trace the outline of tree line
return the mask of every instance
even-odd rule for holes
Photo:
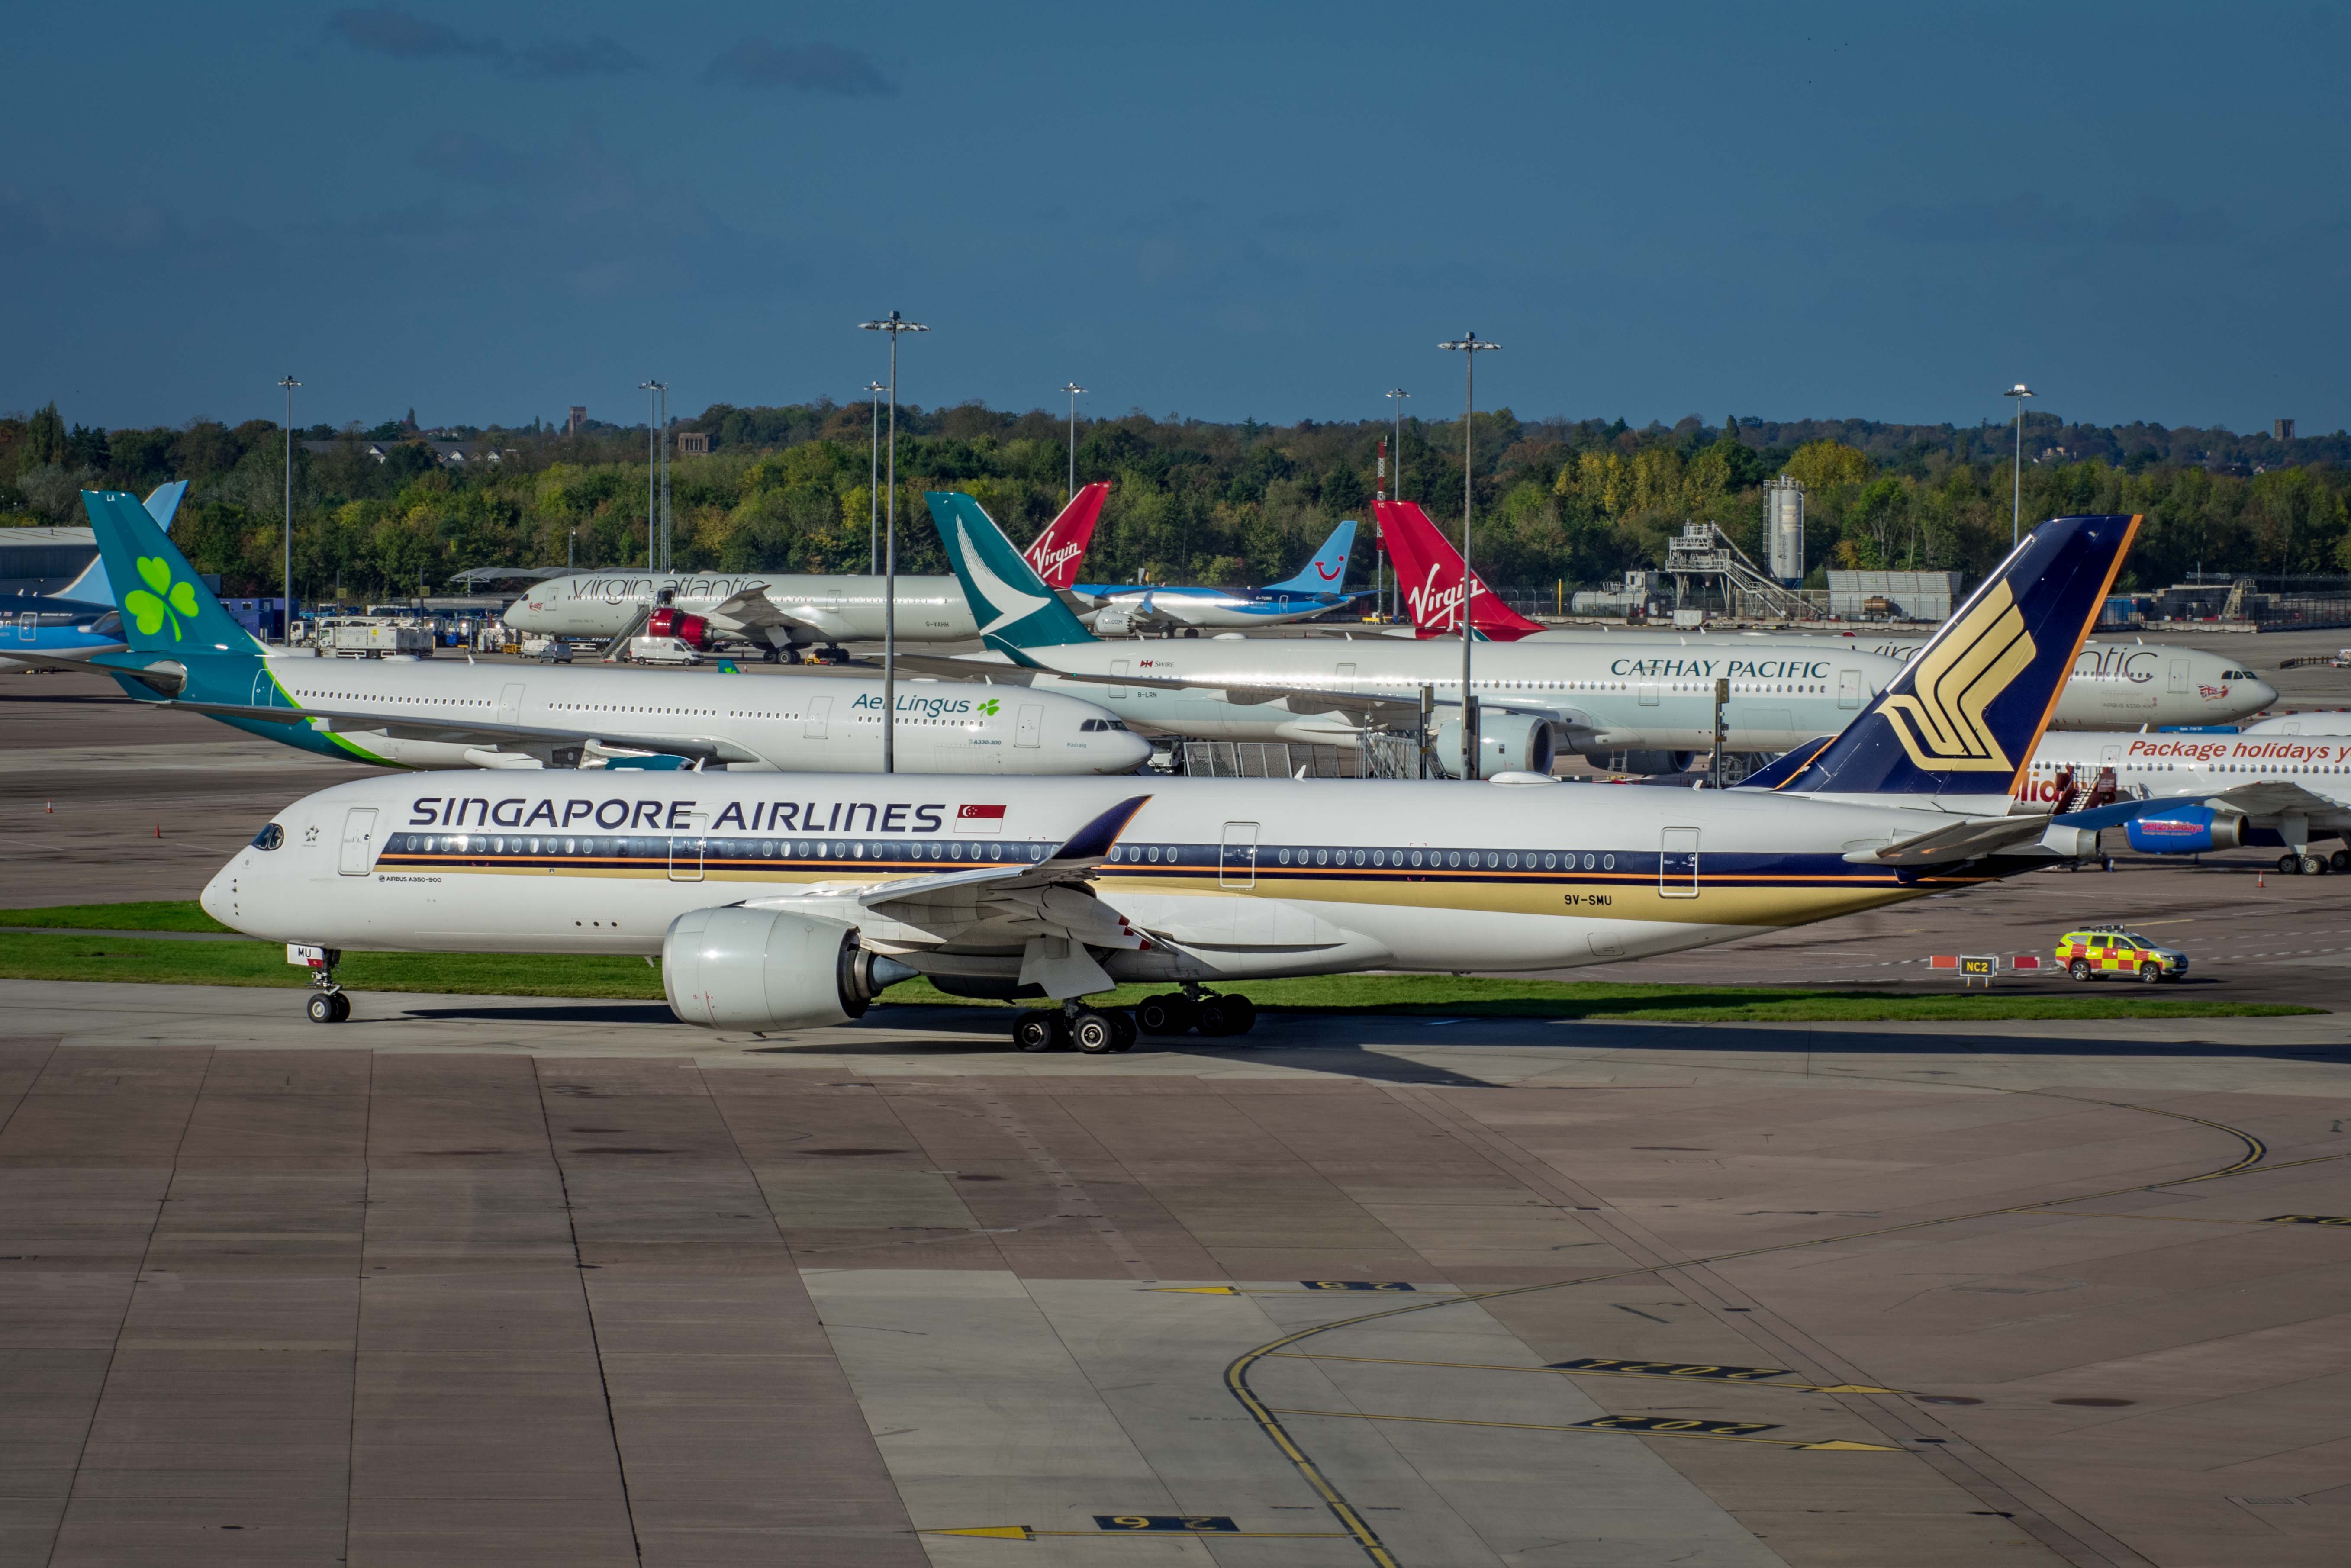
[[[1479,570],[1494,584],[1590,585],[1663,560],[1666,541],[1689,520],[1715,521],[1760,560],[1763,480],[1785,473],[1805,485],[1810,580],[1832,567],[1987,570],[2009,548],[2014,427],[1684,418],[1677,423],[1520,419],[1505,409],[1475,416],[1468,465]],[[440,590],[456,571],[485,565],[643,565],[646,559],[647,428],[461,428],[439,433],[475,437],[462,465],[445,461],[409,418],[298,434],[293,455],[296,591],[305,599],[386,599]],[[1366,517],[1390,422],[1215,423],[1136,413],[1079,422],[1075,477],[1113,483],[1087,568],[1091,580],[1248,584],[1287,577],[1340,518]],[[2085,426],[2038,412],[2026,416],[2022,489],[2024,520],[2080,512],[2139,512],[2148,517],[2123,586],[2158,588],[2199,570],[2265,576],[2351,571],[2351,435],[2294,439],[2148,425]],[[864,571],[873,510],[870,404],[819,402],[777,407],[715,406],[675,427],[708,437],[708,455],[673,457],[674,560],[688,570]],[[0,522],[79,522],[78,490],[191,482],[174,537],[192,561],[236,593],[274,591],[278,580],[286,433],[269,421],[113,430],[66,423],[55,406],[0,418]],[[920,495],[927,488],[969,491],[1023,544],[1066,500],[1069,427],[1060,416],[967,405],[899,410],[899,563],[908,572],[946,570]],[[1463,504],[1463,422],[1406,418],[1393,460],[1401,492],[1456,530]],[[1368,528],[1360,534],[1349,581],[1369,583],[1374,564]]]

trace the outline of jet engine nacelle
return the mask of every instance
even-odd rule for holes
[[[726,906],[689,911],[673,922],[664,938],[662,967],[667,1000],[680,1020],[703,1027],[765,1031],[838,1025],[860,1016],[883,988],[917,973],[908,966],[861,948],[857,927],[841,921],[779,911]]]
[[[2189,806],[2131,819],[2126,825],[2127,841],[2136,852],[2162,854],[2194,853],[2239,848],[2245,844],[2245,819],[2242,815],[2216,811],[2209,807]]]
[[[1479,716],[1479,777],[1489,777],[1503,770],[1549,774],[1556,758],[1552,727],[1550,721],[1531,716],[1506,712],[1484,711]],[[1437,762],[1450,773],[1458,775],[1461,758],[1461,721],[1458,717],[1442,721],[1437,729],[1436,754]]]
[[[653,611],[648,618],[645,634],[657,637],[675,637],[695,650],[707,649],[711,644],[709,623],[705,617],[690,614],[665,606]]]
[[[1698,754],[1692,751],[1676,751],[1654,749],[1586,754],[1589,759],[1604,768],[1616,767],[1623,772],[1647,775],[1677,774],[1688,771],[1695,764]]]
[[[1102,607],[1093,617],[1092,630],[1101,636],[1123,636],[1132,633],[1144,621],[1146,613],[1137,607],[1127,604],[1113,604]]]

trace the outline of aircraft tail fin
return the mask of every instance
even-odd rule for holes
[[[1379,501],[1374,503],[1384,542],[1395,564],[1416,630],[1421,637],[1458,636],[1461,629],[1463,570],[1460,553],[1449,543],[1416,502]],[[1539,623],[1517,613],[1494,595],[1479,577],[1471,572],[1472,634],[1493,641],[1514,641],[1542,629]]]
[[[121,610],[125,639],[135,651],[266,653],[266,647],[232,617],[161,528],[148,508],[129,493],[83,491],[82,497]]]
[[[117,604],[120,601],[101,552],[76,578],[54,595],[57,599],[92,604]],[[187,481],[174,480],[159,486],[142,503],[158,527],[168,534],[179,506],[188,486]]]
[[[2139,528],[2139,517],[2085,516],[2053,519],[2038,526],[1844,732],[1769,787],[1782,793],[1856,795],[1896,794],[2006,798],[2015,793],[2073,665]]]
[[[1111,487],[1108,482],[1093,482],[1079,489],[1061,513],[1039,535],[1022,556],[1047,586],[1058,591],[1073,587]]]
[[[1358,524],[1352,519],[1340,522],[1304,569],[1291,578],[1268,586],[1274,589],[1312,593],[1343,593],[1344,579]]]
[[[926,498],[951,566],[962,587],[983,642],[1019,664],[1035,664],[1026,651],[1096,641],[1013,546],[973,497],[956,492],[926,492]]]

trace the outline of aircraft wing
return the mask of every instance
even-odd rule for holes
[[[2196,803],[2227,808],[2249,816],[2265,818],[2315,815],[2343,812],[2346,808],[2345,801],[2323,795],[2290,779],[2252,781],[2216,794],[2194,798]]]
[[[322,725],[329,732],[381,732],[397,738],[490,748],[501,746],[583,747],[593,741],[611,748],[711,760],[776,765],[774,760],[730,740],[705,737],[622,735],[548,727],[420,717],[416,715],[344,708],[325,712],[279,706],[170,699],[159,705],[223,717],[277,724],[289,727]]]
[[[800,624],[767,595],[765,586],[740,591],[703,613],[705,619],[714,622],[724,622],[731,628],[746,630]]]
[[[1846,862],[1900,866],[1938,864],[1964,861],[2043,839],[2053,820],[2046,815],[2032,814],[1996,818],[1964,817],[1904,838],[1851,848],[1842,856]],[[2087,825],[2070,819],[2055,819],[2070,826]]]

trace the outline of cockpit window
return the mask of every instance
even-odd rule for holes
[[[285,837],[284,831],[279,824],[273,822],[264,827],[251,841],[254,848],[266,852],[277,850],[283,844]]]

